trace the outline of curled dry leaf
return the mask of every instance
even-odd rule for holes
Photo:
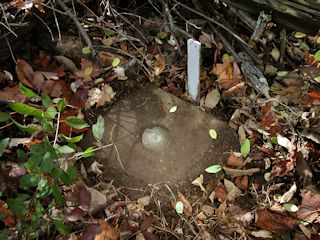
[[[63,91],[61,85],[58,81],[54,81],[54,80],[58,80],[57,74],[52,72],[33,71],[32,67],[24,60],[22,59],[18,59],[17,62],[16,67],[16,71],[19,81],[28,87],[36,90],[39,92],[44,92],[53,97],[59,97],[62,95]]]
[[[319,219],[320,207],[320,194],[317,192],[313,190],[309,191],[306,190],[302,191],[302,201],[298,211],[297,212],[297,217],[302,220],[304,221],[311,222],[311,223]]]
[[[244,166],[244,160],[242,154],[238,152],[231,152],[231,153],[228,159],[227,164],[228,166],[233,167],[240,168]]]
[[[287,233],[289,234],[296,227],[298,222],[294,220],[290,217],[286,215],[270,211],[266,209],[260,209],[256,211],[256,221],[255,225],[259,227],[264,230],[266,230],[278,235],[283,236],[283,234]]]
[[[7,87],[0,91],[0,101],[5,102],[25,102],[27,99],[26,95],[22,94],[20,91],[19,86],[15,86],[13,87]]]
[[[82,208],[87,211],[90,209],[91,195],[90,191],[85,187],[83,186],[79,186],[78,190],[79,192],[79,203]]]
[[[150,204],[150,200],[151,200],[150,196],[146,196],[142,197],[137,200],[138,204],[142,207],[148,206]]]
[[[81,219],[87,214],[87,212],[82,210],[82,209],[75,207],[77,208],[74,208],[68,211],[66,218],[68,221],[73,222],[77,221]]]
[[[154,67],[154,75],[157,76],[161,74],[165,69],[166,68],[166,64],[162,56],[163,55],[158,54],[154,57],[156,58],[156,65]]]
[[[87,187],[86,189],[87,189],[91,196],[90,199],[90,205],[89,212],[92,213],[96,212],[100,210],[105,207],[107,200],[106,196],[100,192],[92,188]]]
[[[249,176],[259,172],[262,171],[258,168],[245,169],[241,170],[243,169],[236,169],[225,167],[223,167],[224,172],[225,172],[227,176],[228,175],[232,177],[236,177],[245,175],[249,175]]]
[[[242,190],[247,190],[248,186],[249,180],[248,176],[244,175],[242,176],[238,176],[235,180],[235,182],[234,182],[237,187]]]
[[[232,182],[226,179],[224,179],[224,184],[226,189],[228,193],[227,199],[230,201],[235,201],[236,198],[240,196],[241,192],[241,190]]]
[[[217,182],[219,183],[215,186],[214,191],[214,197],[218,199],[221,202],[223,202],[227,200],[228,198],[228,194],[226,190],[224,185],[220,182]],[[213,197],[212,195],[211,197]]]
[[[84,229],[80,238],[78,239],[81,240],[86,240],[90,239],[99,240],[118,240],[119,238],[119,232],[116,228],[112,227],[109,223],[104,220],[100,220],[99,223],[100,224],[90,224]]]
[[[96,174],[97,176],[101,176],[103,172],[102,171],[101,169],[103,168],[103,165],[100,163],[96,161],[94,161],[90,166],[88,170],[88,172],[92,172]]]

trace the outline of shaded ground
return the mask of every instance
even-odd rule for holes
[[[16,18],[8,18],[7,22],[24,21],[25,14],[33,22],[32,13],[44,18],[32,24],[33,33],[11,41],[16,62],[7,54],[4,69],[0,69],[1,105],[0,151],[2,164],[0,170],[0,239],[50,238],[63,239],[67,236],[71,239],[152,239],[252,239],[267,238],[290,239],[319,239],[319,180],[319,115],[320,37],[292,31],[274,23],[271,17],[260,21],[220,3],[206,5],[165,1],[157,3],[130,3],[134,10],[124,9],[128,6],[106,5],[106,1],[76,3],[77,17],[83,27],[76,26],[70,13],[57,18],[64,9],[53,5],[54,13],[39,1],[30,15],[24,11],[30,6],[20,0],[20,5],[6,5],[3,11],[14,14]],[[203,44],[203,59],[201,67],[200,107],[187,101],[185,86],[187,80],[186,63],[186,39],[192,37]],[[160,147],[141,145],[145,129],[157,141],[161,143]],[[77,34],[84,27],[95,48],[89,48],[79,40]],[[51,33],[64,35],[58,45],[51,44]],[[222,23],[224,28],[217,28],[207,15]],[[19,31],[13,26],[0,30],[11,36],[10,30]],[[152,130],[164,131],[165,137],[155,136]],[[39,14],[39,6],[44,6],[48,14]],[[78,144],[79,136],[85,133],[84,144]],[[20,48],[23,37],[30,48]],[[216,140],[208,133],[213,128],[217,134]],[[47,22],[42,29],[35,26]],[[60,31],[55,19],[60,21]],[[100,122],[98,115],[104,116]]]

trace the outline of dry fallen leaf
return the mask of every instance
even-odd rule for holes
[[[261,229],[269,231],[276,234],[280,236],[283,236],[283,234],[288,233],[288,234],[296,227],[298,222],[294,220],[290,217],[286,215],[270,211],[266,209],[260,209],[256,211],[256,221],[255,225],[261,228]]]
[[[224,184],[226,189],[228,193],[227,199],[232,202],[235,201],[236,198],[240,196],[241,192],[241,190],[232,182],[226,179],[224,179]]]
[[[219,103],[220,99],[220,94],[218,89],[214,89],[208,93],[205,99],[205,104],[204,102],[205,107],[209,107],[208,108],[212,109]]]

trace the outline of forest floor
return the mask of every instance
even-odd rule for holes
[[[196,239],[200,240],[219,239],[320,239],[320,173],[320,118],[320,35],[311,36],[276,24],[270,16],[261,13],[259,19],[239,14],[227,5],[217,2],[204,11],[200,6],[185,5],[176,1],[162,1],[113,6],[107,1],[77,1],[66,5],[60,0],[55,2],[38,0],[30,2],[16,1],[1,3],[2,13],[0,32],[1,45],[0,98],[0,239],[135,239],[139,240],[170,239]],[[176,141],[172,146],[179,158],[187,159],[199,150],[207,160],[221,155],[225,160],[209,162],[198,166],[197,171],[189,171],[183,162],[175,162],[174,167],[157,175],[160,165],[144,168],[145,162],[140,162],[133,178],[127,176],[127,161],[133,153],[128,150],[126,141],[117,140],[117,128],[104,119],[111,115],[119,113],[127,101],[137,101],[135,107],[143,107],[137,112],[142,116],[134,122],[137,126],[143,122],[159,120],[157,108],[146,89],[150,86],[166,91],[160,94],[177,105],[162,100],[169,106],[161,116],[163,125],[182,109],[188,109],[195,115],[223,122],[224,132],[212,127],[203,128],[207,120],[194,132],[195,117],[175,128]],[[191,38],[202,43],[199,103],[192,102],[186,90],[187,76],[187,41]],[[220,145],[222,152],[206,152],[208,142]],[[106,165],[103,159],[109,149],[116,160]],[[157,159],[157,155],[143,155],[144,151],[137,147],[138,156]],[[158,182],[158,177],[166,174],[171,182]],[[132,181],[140,174],[146,178],[140,183]],[[175,179],[175,173],[186,177]],[[186,150],[178,147],[185,144]]]

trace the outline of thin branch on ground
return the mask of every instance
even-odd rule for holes
[[[74,22],[87,45],[92,51],[93,55],[97,54],[96,53],[95,48],[94,50],[93,45],[90,39],[90,38],[77,18],[65,4],[64,2],[60,0],[56,0],[57,2],[61,7],[73,21]]]

